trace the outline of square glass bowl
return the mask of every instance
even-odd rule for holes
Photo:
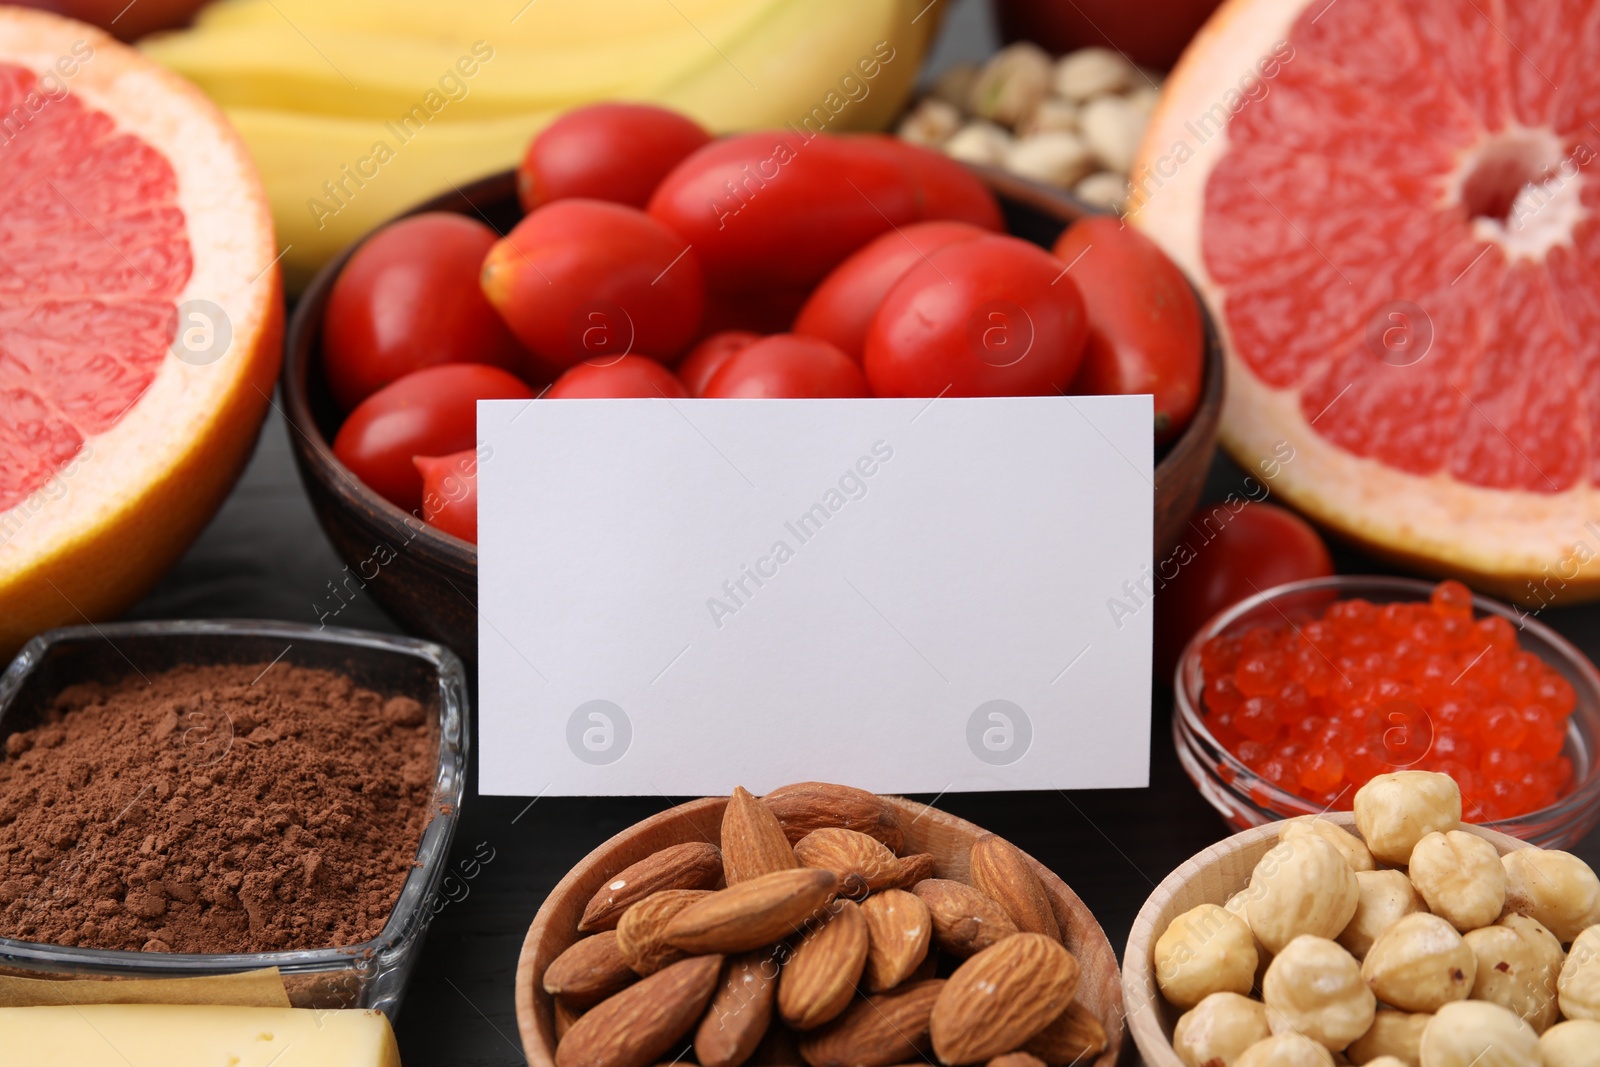
[[[1180,762],[1200,793],[1236,831],[1274,821],[1325,812],[1323,806],[1290,793],[1249,768],[1210,733],[1203,714],[1204,675],[1200,652],[1206,642],[1219,634],[1236,633],[1263,624],[1278,626],[1309,621],[1337,600],[1360,598],[1376,604],[1428,601],[1436,583],[1408,578],[1380,576],[1335,576],[1286,584],[1266,590],[1220,613],[1193,637],[1180,658],[1175,681],[1174,738]],[[1534,653],[1569,682],[1577,696],[1562,754],[1572,761],[1573,777],[1569,792],[1549,807],[1513,818],[1483,824],[1487,827],[1548,849],[1567,849],[1587,835],[1600,819],[1600,673],[1583,653],[1545,624],[1492,599],[1473,596],[1474,617],[1497,616],[1514,626],[1521,649]]]
[[[0,739],[29,726],[62,688],[81,681],[123,679],[137,669],[147,674],[178,666],[277,662],[337,672],[385,696],[404,695],[416,699],[437,719],[439,750],[432,815],[421,838],[413,868],[382,931],[374,939],[355,945],[312,950],[205,954],[154,953],[51,945],[0,938],[0,974],[24,978],[108,980],[198,978],[277,967],[292,1006],[312,1008],[371,1008],[395,1015],[437,900],[458,818],[466,774],[468,699],[464,666],[452,652],[434,643],[391,635],[277,622],[220,620],[110,624],[56,629],[31,640],[0,677]]]

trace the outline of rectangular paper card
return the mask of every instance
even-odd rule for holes
[[[793,780],[832,780],[886,793],[1145,786],[1148,774],[1151,629],[1148,589],[1153,517],[1152,399],[1144,396],[965,399],[488,401],[479,403],[480,790],[490,795],[725,795],[738,783],[758,793]]]

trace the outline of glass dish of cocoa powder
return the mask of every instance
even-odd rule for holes
[[[115,980],[205,976],[277,966],[294,1006],[396,1008],[434,910],[464,785],[467,711],[465,672],[457,656],[430,641],[263,621],[133,623],[61,629],[34,639],[0,677],[0,975]]]

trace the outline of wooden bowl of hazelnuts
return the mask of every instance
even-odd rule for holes
[[[1124,994],[1129,1030],[1149,1067],[1332,1067],[1336,1063],[1390,1067],[1465,1067],[1476,1062],[1533,1067],[1577,1067],[1593,1063],[1600,1037],[1600,881],[1586,863],[1570,853],[1543,850],[1498,832],[1461,823],[1460,793],[1452,779],[1432,772],[1404,771],[1377,776],[1355,795],[1354,809],[1257,827],[1224,840],[1181,865],[1158,886],[1135,920],[1124,958]]]
[[[814,1067],[881,1067],[923,1060],[953,1064],[1004,1062],[1014,1067],[1114,1067],[1123,1044],[1121,985],[1115,954],[1094,916],[1060,878],[1007,842],[965,821],[915,802],[822,783],[799,783],[756,797],[742,790],[677,806],[616,835],[576,866],[543,903],[525,939],[515,984],[518,1022],[529,1067],[640,1067],[670,1061],[713,1067],[806,1063]]]

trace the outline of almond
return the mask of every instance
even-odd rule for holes
[[[1066,1010],[1078,986],[1079,968],[1076,959],[1059,942],[1043,934],[1018,933],[976,954],[958,967],[939,994],[931,1015],[930,1032],[936,1054],[945,1064],[973,1064],[1018,1049]]]
[[[792,845],[818,828],[839,827],[864,833],[878,840],[895,852],[899,852],[905,843],[897,814],[882,798],[869,792],[851,787],[815,782],[805,782],[782,787],[765,795],[762,800],[775,814]]]
[[[1007,841],[993,834],[984,834],[975,841],[969,854],[972,884],[999,904],[1021,931],[1046,935],[1060,943],[1061,931],[1049,898],[1031,860]]]
[[[575,1022],[581,1017],[582,1011],[572,1007],[560,999],[554,999],[553,1004],[554,1029],[555,1036],[558,1043]]]
[[[868,956],[869,938],[867,924],[859,907],[852,901],[841,899],[832,904],[833,914],[803,938],[783,967],[779,981],[778,1010],[784,1021],[794,1029],[802,1031],[814,1029],[838,1016],[851,1002]]]
[[[996,1057],[988,1061],[987,1067],[1048,1067],[1045,1063],[1037,1057],[1025,1051],[1018,1051]]]
[[[708,1009],[697,1030],[694,1042],[696,1057],[703,1067],[736,1067],[751,1058],[769,1028],[777,989],[778,965],[769,952],[757,951],[730,959]]]
[[[900,872],[900,861],[887,846],[866,834],[843,828],[829,827],[813,831],[794,846],[794,855],[804,867],[832,871],[839,879],[839,893],[844,896],[857,897],[895,884]]]
[[[663,890],[638,901],[623,914],[616,931],[617,946],[630,968],[641,976],[647,976],[683,958],[686,954],[667,943],[663,936],[670,919],[695,901],[710,896],[710,890]]]
[[[799,1035],[781,1025],[775,1025],[770,1028],[754,1054],[748,1062],[753,1067],[794,1067],[804,1062],[800,1052]]]
[[[716,988],[723,957],[713,955],[682,960],[633,985],[587,1012],[572,1025],[556,1049],[556,1067],[649,1067],[682,1040],[701,1015]]]
[[[1062,1067],[1082,1061],[1087,1063],[1106,1049],[1108,1042],[1106,1031],[1097,1018],[1079,1002],[1075,1001],[1064,1012],[1023,1045],[1023,1050],[1038,1057],[1051,1067]]]
[[[610,879],[589,901],[579,925],[579,931],[609,930],[616,927],[624,911],[635,902],[664,889],[713,889],[722,878],[721,852],[717,847],[706,842],[691,842],[663,849],[626,868]]]
[[[755,798],[742,787],[736,787],[725,810],[721,830],[723,863],[727,884],[731,886],[776,871],[796,868],[800,865],[776,816],[763,802]]]
[[[690,905],[671,919],[664,935],[668,943],[690,953],[741,952],[776,943],[794,933],[832,896],[837,887],[837,878],[831,872],[803,868],[776,872],[719,891]]]
[[[800,1052],[810,1067],[884,1067],[923,1059],[927,1050],[931,1010],[946,983],[943,979],[934,979],[869,997],[854,1004],[828,1026],[803,1036],[800,1043]]]
[[[869,932],[869,949],[864,972],[867,992],[881,992],[897,986],[912,974],[928,955],[933,922],[927,906],[912,893],[899,889],[890,889],[867,898],[860,907]]]
[[[941,950],[958,958],[965,958],[1017,933],[1016,925],[998,904],[977,890],[963,883],[944,879],[928,879],[916,884],[911,892],[929,908],[933,926],[932,939]]]
[[[638,976],[629,966],[620,950],[617,934],[611,930],[577,940],[548,965],[543,976],[543,989],[573,1008],[582,1010],[599,1003],[635,982]]]
[[[917,883],[923,880],[936,877],[936,859],[932,854],[919,853],[901,857],[899,861],[900,869],[892,888],[909,889]]]

